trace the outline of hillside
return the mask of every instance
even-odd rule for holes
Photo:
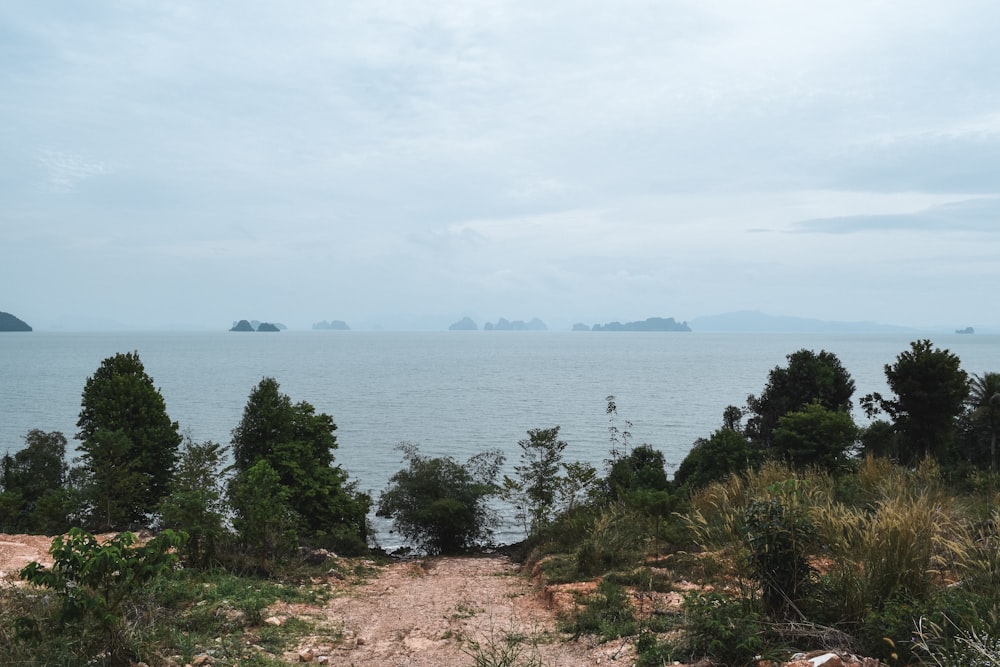
[[[0,312],[0,332],[28,332],[32,331],[32,327],[12,314],[5,312]]]

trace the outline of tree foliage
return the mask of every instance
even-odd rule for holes
[[[282,484],[279,475],[266,460],[261,459],[249,469],[231,480],[228,491],[230,503],[233,510],[232,522],[241,548],[258,565],[285,560],[295,551],[298,541],[296,526],[298,518],[291,506],[289,489]]]
[[[895,428],[901,437],[902,456],[908,464],[926,456],[934,456],[940,460],[949,459],[955,432],[955,420],[962,410],[970,391],[967,374],[960,367],[960,359],[949,351],[933,347],[931,341],[925,339],[911,342],[910,348],[897,356],[895,363],[885,365],[884,370],[888,385],[896,398],[886,398],[877,392],[864,396],[861,403],[869,417],[884,411],[892,420]]]
[[[13,455],[6,454],[0,462],[0,530],[8,532],[21,532],[53,534],[67,530],[67,514],[69,509],[66,486],[68,467],[65,459],[67,440],[61,432],[47,433],[34,428],[25,437],[25,447]]]
[[[295,513],[298,536],[317,546],[332,547],[346,553],[358,553],[367,549],[368,531],[367,514],[372,502],[369,496],[357,490],[356,483],[348,481],[348,475],[334,460],[333,451],[338,447],[334,432],[337,427],[329,415],[316,412],[312,405],[304,401],[293,404],[290,398],[281,392],[278,382],[272,378],[264,378],[251,392],[240,423],[233,431],[232,447],[236,477],[240,478],[259,462],[264,460],[278,476],[280,485],[287,491],[289,508]]]
[[[968,420],[974,433],[988,442],[988,458],[990,470],[996,470],[997,438],[1000,433],[1000,372],[985,372],[987,373],[973,375],[970,380],[970,392],[967,400]]]
[[[787,413],[799,410],[814,402],[829,410],[850,412],[855,383],[836,355],[824,350],[818,353],[803,349],[787,355],[788,367],[776,367],[769,372],[768,382],[759,396],[751,395],[747,397],[747,409],[749,416],[745,429],[746,435],[759,447],[768,448],[772,443],[772,435],[781,417]]]
[[[221,480],[228,470],[224,467],[227,448],[211,441],[199,443],[187,438],[182,448],[171,491],[161,505],[162,526],[166,528],[186,531],[188,538],[179,552],[186,565],[197,567],[208,567],[215,563],[220,543],[226,535],[224,524],[228,509],[224,500],[224,491]]]
[[[169,490],[177,458],[177,451],[182,439],[176,422],[171,421],[167,413],[164,399],[145,370],[137,352],[117,354],[104,360],[95,373],[87,379],[83,392],[78,423],[81,455],[79,459],[86,487],[96,484],[95,505],[108,504],[109,494],[116,495],[115,502],[121,510],[113,515],[113,522],[107,523],[113,514],[97,510],[105,522],[100,528],[114,530],[150,525],[150,517]]]
[[[674,477],[675,484],[689,491],[693,491],[746,470],[759,463],[760,453],[741,432],[728,428],[717,429],[708,439],[702,438],[698,439],[678,467]]]
[[[500,520],[496,511],[486,502],[500,491],[496,481],[505,456],[498,450],[482,452],[461,465],[451,457],[428,457],[421,454],[415,444],[401,443],[398,448],[408,466],[392,475],[388,488],[380,496],[377,515],[392,520],[395,531],[419,549],[432,554],[454,554],[463,552],[488,540]]]
[[[519,465],[515,466],[516,479],[504,477],[505,495],[513,499],[528,534],[535,534],[552,520],[557,510],[557,502],[560,497],[562,458],[567,443],[558,438],[559,430],[558,426],[547,429],[533,429],[528,431],[528,438],[518,441],[521,452]]]
[[[850,452],[857,443],[859,432],[848,412],[828,409],[818,403],[812,403],[799,410],[787,413],[781,417],[773,434],[772,452],[775,457],[786,461],[796,467],[817,466],[833,472],[843,471],[847,465]]]

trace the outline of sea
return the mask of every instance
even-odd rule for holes
[[[1000,370],[1000,335],[916,334],[753,334],[680,332],[418,332],[284,331],[277,333],[188,332],[126,332],[92,333],[42,332],[0,334],[0,452],[17,452],[29,430],[62,431],[73,448],[83,386],[107,356],[135,350],[164,398],[170,418],[193,440],[228,444],[251,391],[263,377],[274,377],[293,402],[306,401],[337,423],[335,461],[375,499],[402,465],[398,443],[412,443],[427,456],[450,456],[461,462],[489,448],[506,453],[506,472],[512,473],[528,430],[559,426],[567,461],[587,461],[602,470],[611,448],[609,426],[630,432],[632,445],[649,444],[662,451],[671,469],[681,461],[697,439],[710,436],[720,425],[727,405],[743,406],[748,395],[760,393],[772,368],[787,365],[787,355],[801,349],[835,352],[856,383],[854,417],[865,423],[856,399],[873,391],[888,393],[883,369],[915,340],[926,338],[957,355],[968,374]],[[495,537],[503,544],[524,537],[508,508],[501,508],[506,520]],[[373,517],[378,543],[385,548],[400,546],[388,523]],[[607,410],[608,397],[613,395],[618,412],[613,425]]]

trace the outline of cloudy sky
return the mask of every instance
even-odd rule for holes
[[[670,315],[681,320],[748,308],[778,315],[923,326],[1000,326],[1000,39],[1000,4],[992,0],[842,0],[833,4],[784,0],[529,1],[467,0],[261,1],[43,0],[0,3],[0,307],[40,329],[96,326],[225,328],[238,318],[278,321],[299,329],[323,319],[344,319],[354,327],[441,328],[467,314],[479,322],[540,317],[552,327]]]

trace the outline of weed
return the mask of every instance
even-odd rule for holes
[[[635,617],[635,609],[625,588],[609,581],[602,581],[594,593],[584,599],[582,608],[578,610],[566,629],[578,637],[582,635],[595,635],[601,642],[637,634],[639,625]]]
[[[505,631],[498,630],[491,617],[488,631],[480,637],[467,639],[462,650],[467,655],[472,658],[474,667],[545,667],[539,652],[537,640],[534,636],[527,636],[516,629],[514,619],[511,619],[509,629]]]

